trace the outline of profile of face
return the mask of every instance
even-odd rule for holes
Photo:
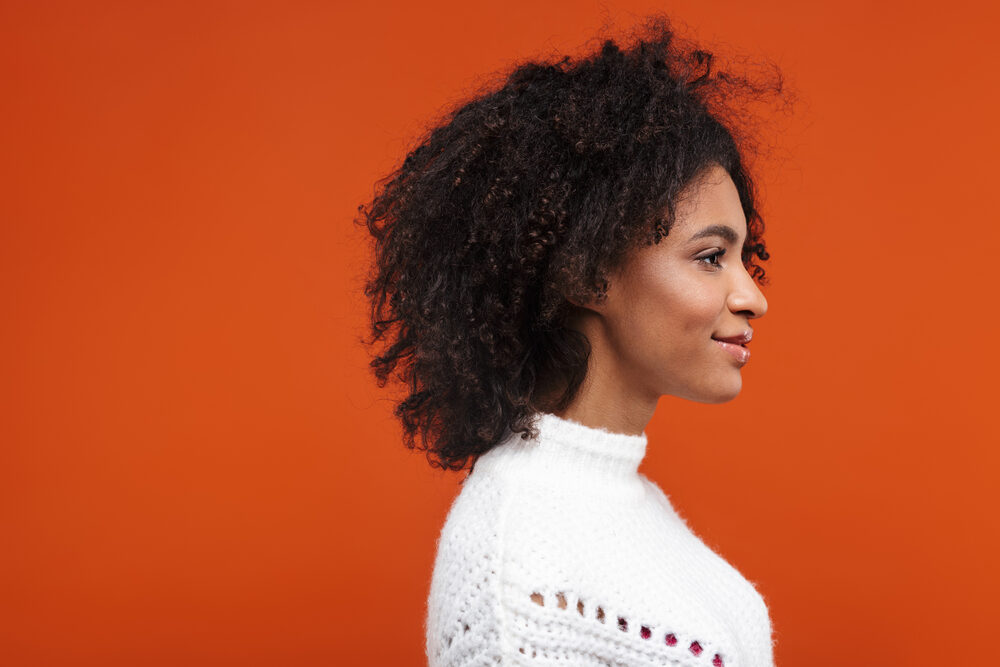
[[[741,249],[746,238],[747,224],[735,184],[724,169],[720,165],[707,170],[678,200],[674,225],[660,243],[638,248],[609,280],[607,300],[600,304],[587,304],[599,317],[589,317],[587,336],[597,344],[591,353],[604,355],[603,361],[597,361],[599,374],[652,398],[669,395],[704,403],[720,403],[736,398],[742,386],[741,368],[747,363],[748,348],[722,344],[716,340],[752,331],[750,320],[764,315],[768,306],[765,298],[741,260]]]

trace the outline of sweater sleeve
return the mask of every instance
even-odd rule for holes
[[[509,665],[503,655],[503,616],[500,603],[500,580],[502,568],[501,533],[505,497],[497,479],[480,480],[470,475],[453,502],[436,545],[436,555],[427,604],[425,623],[426,655],[429,667],[459,667]]]

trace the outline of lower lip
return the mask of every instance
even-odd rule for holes
[[[742,346],[713,339],[713,340],[730,354],[732,355],[735,360],[744,365],[750,358],[750,352],[748,348]]]

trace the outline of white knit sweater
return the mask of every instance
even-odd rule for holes
[[[506,439],[478,459],[451,506],[438,541],[425,622],[427,657],[430,667],[517,665],[740,667],[771,667],[773,663],[771,623],[765,602],[754,586],[691,531],[660,488],[637,470],[645,454],[648,438],[592,428],[548,413],[538,413],[539,438],[526,440],[508,431]]]

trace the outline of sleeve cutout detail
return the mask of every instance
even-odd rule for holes
[[[556,592],[557,607],[564,610],[568,607],[565,591]],[[691,642],[688,648],[693,655],[699,656],[704,650],[700,643],[696,640]],[[674,633],[665,633],[663,642],[668,646],[673,647],[677,645],[678,639]],[[639,634],[641,638],[647,640],[652,637],[652,629],[646,625],[641,625]],[[543,595],[537,591],[531,593],[530,599],[540,606],[545,606]],[[628,620],[621,616],[617,617],[618,628],[624,632],[628,631]],[[719,653],[715,653],[711,663],[713,667],[724,667],[723,659]],[[605,612],[601,606],[597,605],[595,619],[605,624]],[[586,617],[584,600],[578,599],[576,608],[580,616]],[[532,650],[532,657],[535,657],[536,652]],[[522,647],[520,652],[525,653]]]

